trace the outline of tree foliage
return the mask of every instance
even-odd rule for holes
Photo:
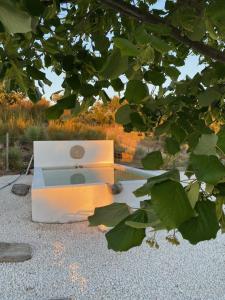
[[[192,175],[190,184],[186,187],[181,184],[175,170],[154,178],[150,178],[144,186],[135,192],[136,196],[145,194],[148,200],[142,203],[142,207],[124,218],[107,234],[109,247],[117,251],[123,251],[140,244],[144,238],[146,227],[150,227],[154,230],[173,229],[180,231],[183,238],[189,240],[192,244],[215,237],[220,227],[224,233],[225,168],[222,162],[225,149],[224,127],[225,61],[224,43],[225,39],[225,9],[223,0],[166,0],[164,9],[156,9],[158,1],[154,0],[46,0],[42,1],[38,0],[2,0],[0,4],[0,63],[0,78],[8,89],[19,90],[26,94],[35,102],[39,97],[39,89],[45,84],[52,84],[45,76],[45,69],[50,67],[58,74],[64,74],[64,97],[48,112],[51,118],[60,116],[64,109],[68,108],[76,110],[92,105],[99,95],[105,102],[110,101],[105,89],[111,86],[115,91],[123,91],[128,103],[117,111],[116,120],[123,125],[126,131],[136,130],[143,131],[152,130],[156,134],[166,134],[165,149],[172,156],[179,152],[182,144],[187,144],[190,157],[187,175]],[[191,55],[196,55],[202,70],[195,74],[193,78],[180,76],[180,69]],[[162,166],[162,158],[160,153],[154,153],[143,160],[144,166],[149,169]],[[219,124],[220,132],[212,132],[215,124]],[[153,93],[149,92],[149,83],[156,87]],[[85,98],[84,104],[80,105],[79,100]],[[208,189],[202,188],[203,182],[207,184]],[[92,218],[99,218],[99,213]]]

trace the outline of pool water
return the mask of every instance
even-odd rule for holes
[[[105,167],[83,168],[72,168],[58,169],[60,168],[54,169],[43,169],[43,173],[45,185],[47,186],[70,185],[80,184],[97,183],[108,183],[112,184],[119,181],[136,180],[141,180],[146,179],[150,176],[141,175],[131,171],[127,170],[118,169],[112,166],[113,167]]]

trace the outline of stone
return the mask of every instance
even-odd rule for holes
[[[123,187],[121,183],[113,183],[115,184],[110,184],[108,185],[111,193],[114,195],[121,193],[123,189]]]
[[[28,194],[30,189],[30,185],[26,184],[15,184],[12,186],[12,190],[11,188],[12,193],[13,193],[19,196],[24,196]]]
[[[15,262],[23,262],[27,260],[31,259],[32,255],[32,249],[30,245],[25,243],[8,243],[0,242],[0,263]]]

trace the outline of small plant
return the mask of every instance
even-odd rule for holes
[[[27,142],[32,142],[38,140],[44,140],[46,139],[46,135],[44,130],[43,127],[37,126],[34,126],[27,128],[24,133],[25,140],[29,141]]]
[[[20,148],[19,148],[15,146],[13,147],[9,147],[9,169],[12,171],[21,171],[21,170],[23,167],[23,163],[22,154]],[[4,151],[3,154],[3,159],[5,162],[6,156],[6,151]]]

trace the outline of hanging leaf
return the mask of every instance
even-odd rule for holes
[[[127,85],[125,93],[125,98],[131,103],[139,103],[149,96],[149,91],[147,85],[142,82],[143,81],[137,80],[130,80]]]
[[[187,195],[189,200],[192,207],[193,208],[194,208],[198,200],[199,196],[199,192],[200,186],[198,182],[193,182],[195,183],[192,183],[186,187]]]
[[[13,1],[9,0],[1,0],[0,3],[0,20],[4,26],[6,30],[10,33],[25,33],[33,30],[31,24],[32,20],[30,15],[26,12],[17,8],[17,7]]]
[[[132,111],[129,105],[127,104],[122,106],[117,110],[117,111],[115,115],[115,121],[120,124],[125,125],[130,123],[131,122],[130,115],[132,112]]]
[[[158,230],[165,229],[165,227],[163,226],[161,221],[154,210],[151,200],[146,200],[142,202],[141,203],[141,209],[145,211],[147,217],[146,222],[132,221],[126,221],[125,224],[131,227],[139,229],[142,228],[146,228],[150,227],[156,229],[154,230]]]
[[[150,70],[144,73],[144,79],[149,82],[150,82],[154,85],[162,85],[165,81],[166,80],[164,74],[160,72],[152,70]]]
[[[177,141],[173,138],[166,138],[165,143],[165,148],[168,153],[172,155],[176,155],[175,154],[180,151],[180,147]]]
[[[133,214],[129,216],[118,224],[106,234],[106,238],[108,242],[108,248],[111,249],[115,251],[126,251],[133,247],[138,246],[140,245],[145,237],[145,229],[143,228],[134,228],[125,224],[129,221],[136,222],[145,223],[147,220],[147,216],[145,211],[141,210],[136,210]]]
[[[108,58],[101,71],[100,70],[100,75],[105,79],[115,79],[127,71],[128,67],[128,57],[126,56],[122,56],[119,50],[118,49],[114,49]]]
[[[112,227],[116,225],[124,219],[130,215],[129,207],[124,203],[113,203],[111,204],[103,207],[95,208],[94,215],[89,217],[88,218],[90,225],[91,226],[104,225],[110,227]]]
[[[169,229],[177,228],[179,226],[184,222],[194,216],[194,212],[191,206],[184,189],[182,185],[178,182],[167,180],[167,181],[156,184],[152,187],[151,192],[152,203],[155,211],[164,225]]]
[[[54,105],[48,108],[46,112],[47,117],[49,120],[54,119],[56,119],[60,117],[64,111],[64,109],[74,109],[76,104],[77,96],[77,94],[71,94],[71,95],[64,97],[57,101],[57,104]]]
[[[132,112],[130,115],[131,122],[134,128],[139,131],[145,131],[146,129],[146,124],[144,122],[142,117],[139,112]]]
[[[177,80],[180,74],[180,71],[176,68],[172,66],[169,66],[165,68],[165,73],[170,77],[171,77],[172,80]]]
[[[81,85],[81,83],[78,75],[75,74],[73,75],[72,76],[65,79],[66,83],[75,91],[80,89]]]
[[[202,107],[211,105],[213,102],[220,99],[221,95],[215,88],[208,88],[208,89],[198,95],[198,97],[199,105],[202,106]]]
[[[144,168],[144,169],[153,170],[159,169],[162,166],[163,162],[162,156],[160,151],[154,151],[152,152],[147,154],[142,160],[142,164]]]
[[[33,1],[27,0],[22,0],[25,6],[29,13],[33,16],[39,16],[44,12],[45,8],[45,7],[41,2],[40,0],[31,0]]]
[[[223,152],[224,154],[225,152],[225,126],[221,127],[221,128],[218,134],[217,133],[218,139],[217,145]]]
[[[197,155],[215,155],[215,157],[217,153],[216,150],[216,146],[218,138],[217,135],[213,134],[202,134],[197,145],[194,150],[193,153]]]
[[[198,180],[201,181],[211,184],[216,184],[225,177],[225,168],[224,166],[219,160],[216,156],[210,155],[211,156],[205,155],[192,155],[190,161],[191,166]]]
[[[149,38],[151,46],[159,52],[163,54],[173,49],[172,48],[168,43],[167,43],[163,40],[155,36],[149,36]]]
[[[216,238],[217,233],[219,229],[219,226],[216,214],[215,203],[212,202],[208,200],[204,200],[206,201],[201,201],[197,203],[195,208],[198,215],[198,216],[191,219],[180,225],[179,230],[182,235],[184,239],[186,239],[192,244],[197,244],[197,243],[205,240],[209,240],[213,238]]]
[[[111,83],[112,86],[115,91],[119,92],[123,90],[124,89],[124,85],[121,79],[119,78],[112,80]]]
[[[156,184],[159,183],[169,180],[180,181],[180,175],[178,170],[177,169],[173,169],[158,176],[150,177],[147,181],[147,183],[133,192],[136,197],[139,197],[144,196],[148,194],[148,196],[151,192],[152,187]]]
[[[31,66],[27,66],[27,72],[29,76],[33,79],[38,80],[44,80],[46,79],[45,74],[45,73],[41,71],[36,68]]]
[[[114,38],[113,40],[116,47],[120,49],[122,55],[125,56],[137,56],[139,55],[139,51],[136,46],[129,41],[129,40],[122,38]]]

